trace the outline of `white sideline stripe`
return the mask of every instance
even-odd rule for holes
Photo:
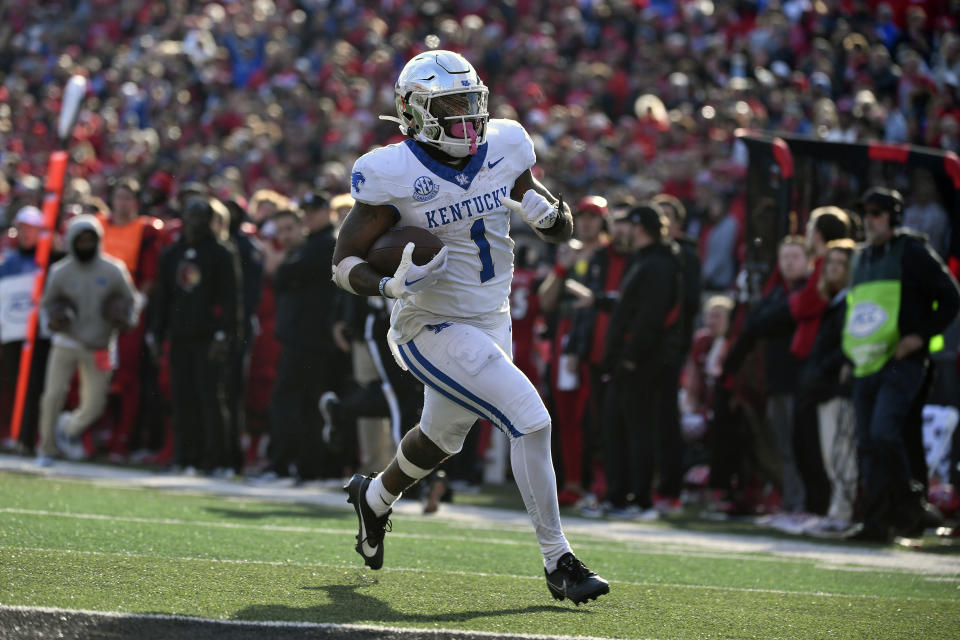
[[[307,568],[350,569],[367,571],[355,565],[236,559],[226,559],[99,551],[11,546],[0,545],[0,549],[27,552],[56,553],[161,560],[171,560],[221,564],[279,566]],[[656,587],[697,590],[702,590],[831,598],[851,598],[875,600],[905,600],[925,602],[956,602],[952,599],[946,598],[907,596],[883,596],[871,594],[850,594],[826,592],[814,592],[787,590],[673,583],[624,581],[620,580],[609,580],[610,584],[643,587]],[[429,573],[470,577],[522,579],[540,582],[544,579],[536,576],[462,571],[427,568],[384,567],[379,572],[418,573]]]
[[[131,516],[121,516],[15,508],[0,508],[0,513],[136,523],[233,529],[245,529],[265,531],[338,535],[354,535],[354,530],[282,525],[270,525],[161,518],[150,518]],[[808,564],[806,560],[742,554],[725,554],[705,552],[691,552],[687,547],[674,547],[647,545],[639,549],[636,543],[625,543],[616,547],[608,546],[603,542],[586,541],[577,545],[600,551],[604,550],[639,555],[688,556],[718,559],[741,559],[762,562]],[[530,545],[530,541],[498,538],[483,538],[449,535],[417,534],[394,532],[390,537],[436,541],[467,542],[474,544],[482,543],[494,545],[519,546],[526,547]],[[864,571],[884,571],[865,567]],[[829,565],[820,568],[830,569]]]
[[[16,508],[0,508],[0,513],[148,524],[236,529],[328,535],[354,535],[354,530],[282,525],[272,525],[189,520],[65,512]],[[672,545],[652,543],[641,546],[639,542],[626,542],[614,547],[598,541],[578,541],[577,547],[586,547],[594,550],[650,556],[679,556],[726,560],[742,560],[751,562],[797,564],[808,566],[812,560],[778,555],[764,556],[747,553],[722,553],[706,551],[695,551],[683,545]],[[390,537],[434,541],[464,542],[511,546],[529,546],[529,542],[524,540],[445,535],[417,534],[394,532]],[[845,565],[817,562],[813,567],[820,570],[917,575],[929,575],[926,573],[897,568]]]
[[[316,630],[338,630],[403,633],[410,633],[412,638],[427,636],[480,636],[500,639],[504,635],[532,640],[610,640],[597,637],[551,635],[478,631],[449,629],[439,629],[408,627],[390,627],[344,623],[321,623],[297,621],[266,621],[205,618],[196,616],[169,614],[145,614],[34,606],[10,605],[0,604],[0,611],[31,613],[69,614],[93,617],[102,617],[121,620],[135,620],[183,622],[230,626],[248,626],[272,628]]]
[[[691,531],[630,522],[616,522],[564,516],[563,525],[568,538],[581,535],[608,542],[654,545],[690,551],[725,554],[759,554],[841,567],[858,566],[874,567],[879,571],[904,572],[916,575],[960,575],[960,557],[921,553],[912,550],[877,548],[849,543],[841,546],[807,539],[786,539],[758,535]],[[217,479],[165,475],[140,469],[112,467],[90,463],[60,462],[49,468],[38,468],[31,460],[8,454],[0,454],[0,470],[71,482],[92,483],[96,486],[115,489],[136,490],[150,489],[178,495],[215,496],[225,500],[266,500],[349,509],[339,488],[273,488]],[[530,532],[530,520],[524,511],[446,504],[432,518],[452,525],[507,531]],[[394,513],[422,517],[420,504],[400,502],[394,508]]]
[[[343,535],[355,536],[355,529],[339,529],[281,525],[257,525],[253,524],[161,518],[149,518],[130,516],[118,516],[99,514],[77,513],[15,508],[0,508],[0,513],[68,518],[149,524],[161,524],[179,526],[190,526],[231,529],[249,529],[265,531]],[[485,538],[478,539],[461,536],[437,536],[421,534],[400,533],[391,534],[391,538],[395,537],[428,540],[445,540],[461,542],[488,542],[495,544],[522,546],[529,546],[529,542],[504,539]]]

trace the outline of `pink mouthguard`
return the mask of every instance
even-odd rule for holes
[[[469,137],[471,141],[471,145],[469,151],[469,155],[475,155],[477,152],[477,133],[472,122],[466,122],[465,124],[461,122],[452,125],[450,130],[453,136],[463,138]]]

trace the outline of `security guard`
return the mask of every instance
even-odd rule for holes
[[[943,343],[939,335],[952,321],[960,308],[960,288],[937,254],[931,248],[925,238],[897,228],[902,219],[903,200],[899,192],[883,188],[871,188],[862,197],[866,243],[859,249],[854,262],[843,336],[843,350],[854,365],[853,389],[861,472],[864,494],[862,521],[847,533],[853,539],[886,542],[894,535],[914,535],[921,530],[925,503],[920,486],[913,481],[902,433],[908,413],[922,387],[931,352]]]

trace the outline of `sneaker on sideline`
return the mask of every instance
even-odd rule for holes
[[[612,505],[608,502],[599,502],[596,497],[590,494],[580,506],[580,516],[593,519],[603,518],[610,509],[612,509]]]
[[[808,529],[816,525],[820,520],[819,516],[807,513],[799,512],[794,513],[785,513],[781,514],[772,521],[769,526],[779,531],[793,535],[798,535],[802,534]]]
[[[683,512],[683,505],[680,498],[659,498],[654,501],[654,507],[656,511],[663,515],[669,515],[681,513]]]
[[[55,429],[55,439],[57,446],[64,455],[70,460],[76,461],[86,459],[88,456],[82,440],[82,436],[71,436],[66,433],[66,425],[70,417],[70,412],[62,412],[58,418]]]
[[[657,509],[652,507],[647,509],[642,510],[638,508],[638,511],[633,518],[634,521],[641,522],[651,522],[659,520],[661,516],[661,512]]]
[[[642,511],[638,505],[633,504],[623,507],[615,507],[608,510],[606,514],[610,518],[618,520],[636,520],[640,515]]]
[[[852,523],[836,518],[824,517],[812,526],[808,527],[805,532],[806,534],[816,538],[831,539],[838,539],[842,538],[845,532],[850,529]]]
[[[54,465],[54,461],[53,457],[41,454],[36,457],[35,461],[35,465],[42,468],[48,468]]]

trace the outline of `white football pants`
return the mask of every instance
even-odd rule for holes
[[[511,326],[508,315],[503,325],[488,331],[462,323],[446,323],[428,326],[412,340],[396,347],[403,365],[425,385],[424,407],[420,424],[421,431],[447,453],[454,454],[461,450],[465,437],[478,417],[490,421],[511,439],[511,468],[538,538],[547,569],[552,571],[559,557],[572,550],[561,529],[555,476],[550,451],[550,417],[535,387],[512,362]]]

